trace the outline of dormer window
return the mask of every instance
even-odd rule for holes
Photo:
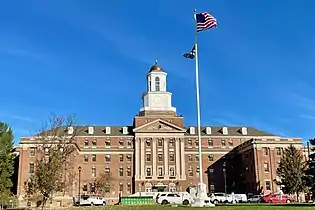
[[[110,127],[106,127],[105,130],[105,134],[110,134],[111,132],[111,128]]]
[[[90,126],[88,128],[88,133],[89,135],[93,135],[94,133],[94,127]]]
[[[73,126],[69,126],[68,129],[68,134],[71,135],[74,133],[74,129]]]
[[[223,135],[228,135],[228,128],[227,127],[223,127],[222,130]]]
[[[247,128],[246,127],[242,127],[241,130],[242,135],[247,135]]]
[[[190,134],[195,134],[195,128],[194,127],[190,127]]]
[[[160,91],[160,78],[159,77],[155,77],[155,91]]]
[[[124,135],[128,134],[128,127],[124,126],[126,127],[123,127],[123,133]]]

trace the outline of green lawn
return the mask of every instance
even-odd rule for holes
[[[201,208],[204,209],[231,210],[252,210],[250,209],[259,210],[295,210],[300,209],[305,210],[310,209],[315,210],[315,206],[299,205],[300,204],[293,205],[295,204],[285,205],[271,205],[265,204],[267,205],[247,205],[225,206],[218,206],[210,208]],[[175,209],[182,210],[186,210],[195,209],[197,208],[187,207],[177,207],[165,206],[157,205],[154,205],[150,206],[117,206],[95,207],[78,207],[74,209],[81,210],[89,210],[93,209],[102,210],[177,210]]]

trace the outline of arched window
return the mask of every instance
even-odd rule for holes
[[[155,91],[160,91],[160,78],[159,77],[155,77]]]
[[[148,78],[149,82],[149,91],[152,91],[151,82],[151,77]]]

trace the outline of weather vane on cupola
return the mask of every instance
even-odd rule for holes
[[[158,63],[158,60],[155,60],[155,65],[159,64]]]

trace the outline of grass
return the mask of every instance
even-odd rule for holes
[[[204,209],[229,210],[280,210],[292,210],[303,209],[301,210],[315,209],[314,206],[298,204],[280,205],[267,205],[269,204],[261,205],[256,205],[250,204],[252,205],[246,205],[224,206],[218,206],[210,208],[201,208]],[[81,210],[90,210],[94,209],[101,210],[177,210],[188,210],[195,209],[197,208],[189,207],[180,207],[164,206],[158,205],[144,206],[138,205],[140,206],[117,206],[95,207],[78,207],[74,209]]]

